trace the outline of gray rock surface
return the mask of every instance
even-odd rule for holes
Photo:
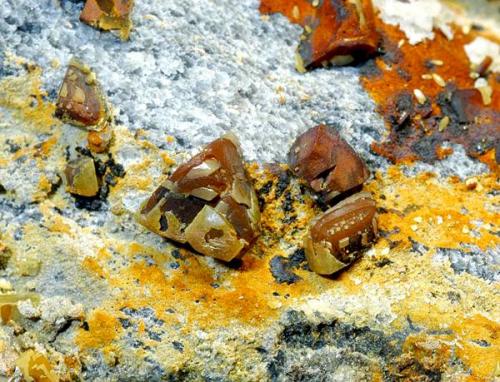
[[[382,120],[373,112],[374,104],[360,88],[356,69],[320,70],[302,76],[294,70],[294,50],[301,28],[292,25],[282,16],[273,16],[271,21],[263,22],[258,12],[258,1],[182,1],[168,2],[138,1],[133,13],[134,31],[129,42],[121,43],[112,34],[99,32],[79,22],[78,17],[82,2],[62,1],[59,6],[57,1],[8,1],[0,10],[0,32],[4,36],[1,49],[29,59],[44,68],[44,85],[50,95],[55,96],[65,71],[50,68],[51,61],[56,59],[64,66],[74,54],[79,57],[96,71],[113,105],[120,109],[118,119],[133,131],[144,129],[151,133],[150,139],[157,145],[163,144],[167,135],[175,135],[180,149],[195,149],[231,129],[241,138],[247,159],[264,161],[285,160],[286,149],[298,133],[327,119],[339,126],[348,139],[367,153],[370,140],[379,137],[384,129]],[[283,106],[279,102],[280,94],[287,100]]]

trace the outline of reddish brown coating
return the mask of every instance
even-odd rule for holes
[[[419,159],[429,163],[444,158],[442,142],[449,142],[461,144],[465,147],[470,156],[477,157],[496,147],[500,130],[500,109],[494,105],[485,106],[480,91],[474,88],[458,89],[448,86],[432,99],[439,107],[439,114],[428,116],[426,109],[431,106],[431,101],[421,106],[409,93],[401,93],[394,95],[392,100],[385,101],[388,106],[386,112],[387,119],[393,127],[383,143],[374,143],[372,147],[373,151],[385,156],[393,162],[406,161]],[[440,128],[440,121],[447,117],[449,121],[444,128]],[[404,121],[403,115],[408,116]],[[447,154],[452,153],[451,148]]]
[[[396,163],[406,163],[418,160],[430,163],[443,159],[453,152],[452,146],[458,144],[463,146],[468,155],[476,157],[490,165],[492,169],[496,169],[493,151],[497,145],[500,122],[500,83],[492,72],[487,70],[483,75],[492,91],[490,104],[483,103],[480,92],[474,88],[475,75],[471,76],[471,64],[464,47],[483,33],[473,30],[465,35],[458,26],[452,26],[454,39],[448,39],[443,33],[436,33],[434,39],[428,39],[416,45],[406,43],[401,45],[399,41],[406,41],[406,36],[398,27],[384,23],[380,18],[376,18],[376,25],[383,37],[383,46],[385,53],[374,60],[374,65],[365,68],[362,74],[361,83],[378,106],[378,110],[385,119],[390,131],[383,140],[372,144],[372,151],[383,156]],[[398,110],[398,100],[403,93],[408,93],[405,97],[412,102],[405,102],[404,111]],[[426,96],[425,104],[419,105],[414,95],[416,88]],[[457,98],[469,98],[474,108],[469,108],[462,102],[457,102]],[[434,74],[439,75],[446,84],[445,88],[432,78]],[[451,105],[452,96],[455,100],[455,106]],[[480,68],[472,68],[477,73]],[[466,119],[472,122],[460,122]]]
[[[320,274],[331,274],[351,263],[359,257],[362,251],[370,246],[376,239],[378,235],[376,217],[376,204],[368,193],[358,193],[346,199],[327,211],[312,222],[306,240],[306,254],[311,269]]]
[[[314,68],[323,65],[337,56],[352,56],[354,61],[367,58],[376,52],[379,40],[379,36],[375,29],[375,25],[373,8],[370,0],[325,0],[313,1],[295,0],[291,1],[285,0],[262,0],[260,8],[261,13],[282,13],[292,21],[300,24],[306,28],[298,49],[304,69]]]
[[[99,124],[106,118],[106,107],[94,74],[90,70],[90,69],[73,58],[69,65],[59,92],[55,115],[60,118],[70,123],[82,126],[94,126]]]
[[[449,108],[448,86],[458,89],[473,89],[476,78],[471,75],[471,63],[463,47],[478,37],[493,38],[488,32],[473,30],[466,34],[457,26],[452,26],[454,39],[448,39],[443,33],[436,33],[434,39],[428,39],[416,45],[402,43],[408,39],[398,26],[385,23],[375,14],[374,19],[375,29],[381,37],[382,53],[361,69],[361,83],[378,106],[378,110],[385,119],[390,132],[382,141],[372,143],[372,151],[396,163],[404,163],[420,160],[431,163],[444,158],[453,152],[450,143],[462,145],[470,156],[479,158],[496,171],[497,167],[492,160],[500,153],[492,151],[498,146],[498,134],[500,102],[500,85],[499,76],[486,68],[491,67],[488,57],[472,71],[485,78],[492,90],[490,103],[486,103],[477,111],[479,119],[466,125],[459,122],[454,114],[448,114]],[[264,14],[279,13],[284,15],[292,22],[306,26],[318,11],[313,5],[324,3],[311,0],[261,0],[260,12]],[[404,93],[408,93],[414,99],[413,93],[418,88],[427,98],[426,104],[397,111],[397,99]],[[446,84],[446,88],[432,77],[433,74],[439,75]],[[443,129],[444,124],[440,123],[446,117],[450,118],[447,127]],[[320,30],[309,27],[316,35]],[[336,0],[329,4],[338,4]],[[434,64],[439,61],[443,64]]]
[[[324,125],[318,125],[298,137],[289,152],[288,161],[291,170],[298,176],[304,178],[315,191],[324,193],[331,198],[337,194],[342,193],[363,184],[369,176],[369,172],[365,163],[352,148],[339,134],[334,128]]]

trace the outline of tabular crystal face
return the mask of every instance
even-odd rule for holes
[[[316,218],[311,223],[304,242],[306,255],[310,268],[318,274],[330,275],[342,269],[360,257],[363,250],[369,247],[378,237],[375,203],[369,194],[362,192],[349,197]]]
[[[363,184],[369,176],[369,172],[364,162],[346,141],[330,126],[320,125],[310,129],[296,139],[290,150],[288,160],[291,171],[305,180],[314,191],[322,193],[328,200],[343,192],[350,190]]]
[[[80,15],[80,20],[96,28],[108,31],[118,31],[121,39],[127,40],[132,26],[130,16],[133,6],[133,0],[87,0],[85,5]]]
[[[67,183],[68,191],[73,194],[87,197],[91,197],[97,195],[99,188],[94,161],[91,157],[80,157],[69,162],[65,170],[65,174]]]
[[[153,194],[141,207],[138,216],[139,222],[155,233],[181,243],[186,243],[202,254],[226,261],[239,257],[249,248],[259,234],[260,212],[255,191],[246,174],[238,142],[234,136],[226,135],[212,142],[201,152],[179,167]]]
[[[102,94],[95,75],[88,66],[81,63],[77,59],[72,59],[69,65],[59,92],[58,99],[56,105],[56,116],[64,121],[78,126],[91,127],[97,129],[101,128],[108,116],[106,103]]]

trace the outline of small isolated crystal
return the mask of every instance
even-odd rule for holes
[[[318,274],[330,275],[347,266],[360,257],[362,251],[370,246],[376,239],[378,234],[376,216],[376,206],[370,194],[363,192],[350,196],[313,220],[310,225],[304,243],[306,256],[310,268]]]
[[[330,64],[336,66],[349,64],[353,62],[365,59],[376,53],[379,40],[379,36],[375,29],[374,14],[372,5],[370,0],[330,0],[323,1],[308,12],[309,16],[304,19],[304,32],[298,50],[300,61],[297,62],[297,69],[301,71]]]
[[[107,31],[118,31],[119,35],[122,40],[128,40],[132,23],[130,17],[133,5],[133,0],[87,0],[83,9],[80,15],[80,20],[85,23],[96,28]]]
[[[73,160],[68,163],[65,172],[68,190],[70,193],[82,196],[89,197],[97,195],[99,188],[96,172],[94,161],[92,158],[85,156]]]
[[[205,255],[226,261],[242,256],[259,234],[260,213],[256,193],[246,174],[238,141],[233,135],[225,135],[206,146],[201,152],[179,167],[152,195],[141,207],[138,216],[138,221],[153,232],[181,243],[187,243],[197,251]]]
[[[100,153],[105,152],[108,148],[112,138],[112,130],[109,124],[106,125],[102,130],[98,131],[90,130],[87,135],[88,147],[92,152],[96,153]]]
[[[364,162],[352,148],[339,134],[334,128],[324,125],[318,125],[298,137],[289,152],[288,161],[290,168],[296,175],[305,179],[313,190],[323,193],[328,201],[339,194],[361,185],[369,176],[369,172]]]
[[[56,116],[66,122],[79,126],[92,127],[100,129],[102,124],[106,121],[108,112],[105,100],[96,79],[96,77],[89,67],[73,58],[70,62],[67,71],[60,89],[56,106]]]

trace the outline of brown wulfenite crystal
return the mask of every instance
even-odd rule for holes
[[[371,245],[377,237],[376,205],[369,193],[361,192],[347,198],[312,221],[306,234],[304,244],[309,267],[318,274],[330,275],[349,265],[361,255],[362,251]]]
[[[369,176],[369,171],[364,162],[352,148],[339,134],[334,128],[324,125],[318,125],[298,137],[289,152],[288,161],[291,170],[298,176],[304,178],[313,190],[322,193],[328,201],[339,194],[352,189],[363,184]]]
[[[298,23],[304,27],[304,31],[298,49],[296,64],[297,70],[301,72],[316,67],[330,65],[346,65],[356,61],[362,60],[376,53],[379,41],[379,36],[375,28],[374,11],[370,0],[315,0],[311,1],[301,0],[262,0],[260,8],[261,13],[272,13],[279,12],[284,14],[293,22]]]
[[[122,40],[128,40],[132,24],[130,17],[133,5],[133,0],[87,0],[83,9],[80,15],[80,20],[85,23],[96,28],[107,31],[119,31],[119,35]]]
[[[141,207],[138,216],[138,221],[153,232],[181,243],[186,243],[200,253],[225,261],[230,261],[243,255],[250,247],[259,234],[260,213],[256,193],[246,174],[238,141],[234,135],[228,134],[207,145],[201,152],[179,167],[153,194]]]
[[[73,194],[87,197],[91,197],[97,195],[99,188],[94,161],[92,158],[84,156],[73,160],[68,163],[65,172],[68,191]]]
[[[98,128],[99,130],[108,117],[108,112],[106,103],[96,79],[95,75],[90,68],[77,60],[73,58],[70,62],[67,71],[60,89],[57,102],[55,115],[64,121],[79,126]]]

